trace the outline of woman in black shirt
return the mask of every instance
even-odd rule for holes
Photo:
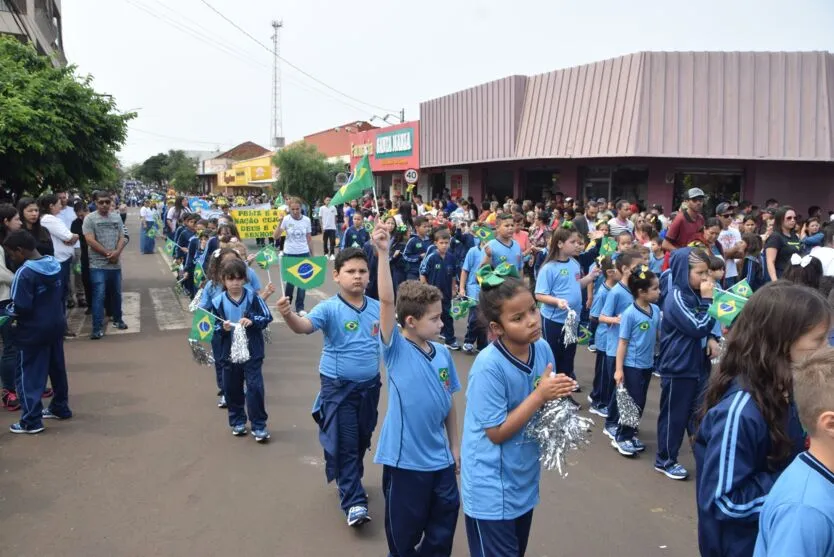
[[[765,255],[767,271],[771,281],[779,280],[790,265],[790,258],[795,253],[800,253],[801,241],[795,230],[796,226],[796,212],[791,206],[782,206],[775,212],[773,231],[767,239],[765,246]]]
[[[19,213],[23,229],[27,230],[35,238],[37,251],[42,255],[54,256],[54,249],[51,237],[47,229],[42,227],[40,223],[40,213],[38,205],[34,198],[24,197],[19,201],[17,206]]]

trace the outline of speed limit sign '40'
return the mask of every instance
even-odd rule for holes
[[[417,183],[419,176],[418,171],[414,169],[410,169],[405,172],[404,176],[405,180],[408,184],[413,184]]]

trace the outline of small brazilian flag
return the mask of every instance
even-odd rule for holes
[[[272,246],[267,246],[258,252],[255,259],[256,263],[263,269],[268,269],[278,261],[278,256],[275,250]]]
[[[364,223],[364,227],[365,229],[369,234],[373,232],[375,226],[373,222],[369,221],[365,221]]]
[[[589,344],[592,337],[592,333],[587,327],[580,325],[578,331],[577,341],[577,345],[585,345]]]
[[[282,260],[281,269],[282,279],[288,283],[303,289],[309,289],[321,286],[325,280],[325,273],[327,266],[327,256],[311,257],[298,257],[284,256]]]
[[[468,316],[470,309],[477,306],[477,302],[474,301],[467,298],[458,298],[453,300],[452,299],[449,315],[455,320]]]
[[[210,343],[212,339],[214,330],[214,317],[202,308],[198,308],[194,315],[191,331],[188,338],[194,340],[201,342]]]
[[[195,285],[199,285],[203,281],[204,277],[204,273],[202,267],[198,263],[195,267],[194,272],[193,281]]]
[[[176,245],[171,239],[167,239],[165,243],[165,248],[166,252],[170,255],[173,255],[175,251]]]
[[[2,315],[4,316],[0,316],[0,327],[1,327],[7,324],[12,318],[13,317],[6,315]]]
[[[732,286],[728,291],[744,298],[749,298],[753,293],[752,289],[746,279]]]
[[[708,313],[714,317],[725,327],[729,327],[741,312],[748,300],[730,292],[720,291],[715,294],[712,305],[708,308]]]
[[[156,237],[156,229],[153,227],[151,227],[147,229],[146,234],[147,237],[152,239]]]
[[[616,239],[609,237],[603,238],[599,253],[601,257],[608,256],[616,252],[617,250],[617,243]]]
[[[493,229],[486,225],[473,225],[471,229],[472,234],[482,242],[488,243],[495,238],[495,234]]]

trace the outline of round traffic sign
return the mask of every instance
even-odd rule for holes
[[[418,171],[414,169],[409,169],[404,173],[405,181],[409,184],[413,184],[417,183],[419,176]]]

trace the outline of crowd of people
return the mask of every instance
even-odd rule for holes
[[[363,481],[365,456],[376,428],[383,362],[389,400],[373,462],[383,466],[386,535],[391,555],[450,555],[460,504],[472,555],[524,555],[539,494],[539,447],[525,440],[525,429],[548,400],[566,399],[576,413],[584,408],[576,395],[589,386],[587,410],[605,419],[601,431],[619,455],[634,459],[647,450],[638,426],[621,424],[618,389],[627,393],[642,415],[652,377],[659,376],[661,394],[652,467],[667,478],[684,481],[690,475],[677,458],[686,439],[695,452],[699,542],[702,555],[832,555],[834,482],[834,356],[831,350],[834,225],[813,206],[805,217],[771,199],[761,208],[717,199],[707,218],[704,191],[691,187],[678,211],[667,217],[660,206],[645,208],[627,201],[575,200],[557,194],[544,202],[487,200],[478,212],[471,200],[384,199],[377,207],[371,195],[336,208],[326,199],[311,208],[292,198],[270,241],[286,256],[314,256],[313,219],[323,231],[321,251],[331,259],[338,294],[305,312],[303,290],[287,285],[275,307],[293,334],[323,333],[319,391],[312,410],[325,456],[327,482],[335,481],[348,526],[357,527],[371,520]],[[163,229],[184,289],[210,317],[218,406],[226,410],[232,435],[269,441],[262,371],[274,284],[262,285],[228,211],[207,219],[179,199],[170,207],[143,206],[143,239],[152,240]],[[82,235],[66,235],[48,215],[61,215],[61,197],[41,199],[45,217],[32,219],[29,204],[1,222],[8,265],[18,266],[5,312],[15,320],[10,343],[34,371],[15,378],[25,412],[14,433],[42,431],[42,418],[69,418],[62,344],[65,324],[52,306],[67,308],[68,290],[62,256],[72,260],[64,247],[51,258],[39,252],[44,237],[32,224],[48,230],[49,238],[67,246],[84,237],[91,268],[102,272],[93,282],[94,313],[105,306],[103,293],[111,289],[124,238],[107,193],[98,193],[96,213],[80,214]],[[709,311],[715,297],[744,280],[753,294],[730,327],[721,326]],[[593,381],[575,375],[577,344],[563,333],[577,319],[596,358]],[[462,388],[451,350],[475,356],[468,373],[463,425],[457,423],[454,394]],[[470,301],[463,343],[455,337],[453,306]],[[47,410],[39,407],[48,374],[52,378],[53,402]],[[249,356],[241,357],[235,340],[242,332]],[[55,294],[37,297],[33,310],[31,293],[40,288]],[[142,253],[154,252],[143,240]]]
[[[275,306],[292,333],[322,332],[321,387],[313,409],[326,459],[326,480],[336,482],[348,525],[356,527],[369,521],[363,459],[376,427],[383,361],[389,401],[374,461],[382,465],[387,538],[391,554],[450,554],[459,507],[463,504],[468,545],[473,555],[523,555],[539,493],[538,447],[524,441],[524,429],[547,401],[564,397],[579,412],[581,386],[574,369],[577,346],[562,334],[574,315],[587,327],[596,362],[587,410],[605,419],[602,431],[618,454],[631,459],[648,449],[637,428],[620,424],[617,389],[624,389],[642,413],[652,377],[659,376],[661,392],[653,468],[672,480],[685,480],[690,474],[677,459],[686,439],[695,453],[700,548],[703,555],[767,555],[829,555],[834,531],[830,520],[834,473],[834,357],[831,350],[834,225],[814,206],[803,219],[794,209],[769,200],[764,207],[718,200],[706,218],[704,191],[691,187],[678,211],[667,217],[659,205],[646,209],[626,201],[588,200],[581,205],[561,195],[543,202],[489,201],[479,211],[467,200],[384,200],[377,209],[371,196],[332,208],[328,198],[311,210],[323,230],[322,250],[333,262],[338,294],[305,312],[302,295],[287,288]],[[262,331],[272,318],[265,303],[275,288],[258,284],[247,265],[248,256],[226,219],[213,224],[188,214],[176,243],[186,262],[192,245],[206,277],[199,306],[218,317],[212,342],[220,407],[227,407],[232,434],[269,440],[262,373],[264,351]],[[312,255],[316,248],[302,202],[292,199],[271,240],[286,255]],[[753,294],[733,325],[723,328],[708,311],[715,296],[744,280]],[[461,349],[475,357],[468,374],[464,422],[457,427],[454,397],[461,385],[450,351]],[[462,345],[456,339],[451,307],[461,300],[473,301]],[[244,363],[232,363],[232,336],[237,326],[246,332],[250,358]],[[211,246],[213,225],[231,229],[216,246]]]

